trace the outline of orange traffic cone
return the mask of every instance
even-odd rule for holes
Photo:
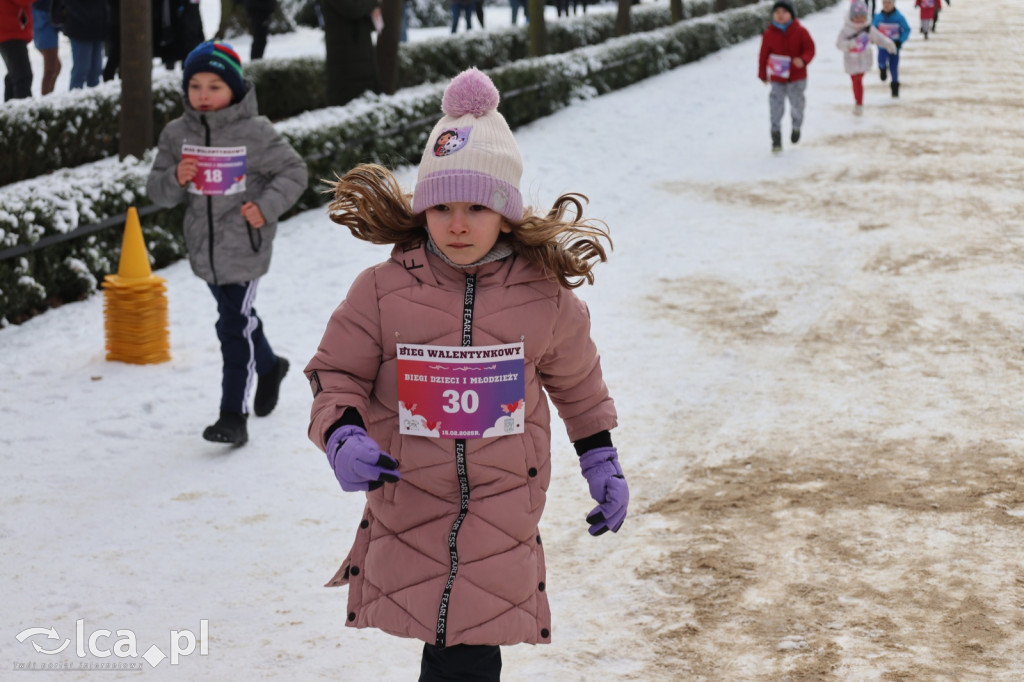
[[[104,312],[105,320],[107,360],[139,364],[154,364],[170,360],[167,304],[165,280],[152,274],[136,208],[130,206],[127,215],[117,275],[106,275],[103,285],[105,303]]]

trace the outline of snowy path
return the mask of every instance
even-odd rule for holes
[[[554,424],[552,491],[543,523],[554,622],[552,646],[505,649],[505,680],[1017,680],[1024,676],[1024,536],[1022,223],[1024,19],[1015,0],[977,0],[944,10],[937,34],[926,43],[916,33],[905,49],[900,102],[871,73],[864,118],[856,119],[836,40],[843,6],[806,18],[817,43],[803,141],[775,158],[769,154],[766,90],[754,77],[756,40],[616,93],[575,106],[517,131],[527,168],[523,186],[528,201],[545,206],[561,191],[589,193],[592,212],[610,224],[617,248],[586,297],[621,421],[615,436],[633,492],[631,514],[619,535],[589,538],[582,517],[592,507],[560,425]],[[213,415],[219,362],[209,293],[182,262],[168,269],[173,361],[139,368],[103,361],[102,297],[63,307],[0,333],[0,569],[4,578],[0,665],[111,660],[35,653],[29,642],[56,649],[61,640],[14,638],[27,627],[57,628],[60,638],[103,630],[132,629],[142,654],[152,643],[168,653],[170,631],[210,626],[209,653],[145,668],[148,679],[413,680],[418,666],[418,643],[343,627],[345,592],[321,588],[347,550],[362,505],[358,495],[342,495],[321,455],[305,438],[309,391],[297,370],[314,351],[325,322],[355,273],[387,252],[355,241],[313,210],[285,223],[257,304],[278,352],[294,360],[277,412],[250,424],[251,444],[235,452],[203,442],[198,434]],[[909,1],[898,3],[917,27]],[[92,679],[82,671],[58,679]]]

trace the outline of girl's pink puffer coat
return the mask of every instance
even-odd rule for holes
[[[367,502],[352,549],[329,586],[349,584],[347,626],[375,627],[392,634],[444,645],[467,644],[502,645],[549,642],[551,630],[542,547],[538,527],[550,478],[550,417],[545,388],[573,441],[616,427],[616,412],[602,377],[598,354],[589,332],[589,315],[583,302],[536,267],[515,256],[478,268],[473,316],[473,346],[525,343],[526,414],[524,434],[467,440],[466,471],[469,487],[469,510],[457,534],[457,575],[444,599],[450,572],[449,536],[461,508],[453,441],[398,434],[396,343],[461,346],[466,276],[420,246],[407,251],[395,248],[389,261],[361,272],[329,322],[318,350],[305,369],[314,393],[309,438],[323,450],[327,431],[349,406],[359,411],[371,436],[398,461],[402,479],[367,494]]]

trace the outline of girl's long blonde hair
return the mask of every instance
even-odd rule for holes
[[[520,222],[505,221],[511,226],[511,233],[505,237],[514,252],[556,278],[562,287],[572,289],[594,281],[593,269],[596,264],[608,260],[602,239],[612,246],[606,225],[602,221],[583,218],[583,204],[589,200],[583,194],[569,193],[559,197],[550,211],[544,216],[534,215],[532,208],[527,208]],[[334,195],[327,211],[331,221],[348,228],[355,237],[376,244],[392,244],[407,248],[415,247],[425,239],[427,230],[425,214],[413,214],[410,194],[404,192],[393,174],[385,167],[375,164],[362,164],[333,181],[323,181],[330,187],[324,192]]]

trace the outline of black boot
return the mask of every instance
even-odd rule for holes
[[[781,131],[771,131],[772,145],[772,152],[782,152],[782,144]]]
[[[791,132],[791,142],[795,144],[800,141],[801,132],[799,128],[794,128]]]
[[[248,439],[246,423],[247,415],[239,413],[221,412],[219,418],[216,423],[206,428],[203,433],[203,438],[209,441],[239,445],[246,443]]]
[[[279,356],[275,365],[270,371],[258,377],[258,383],[254,401],[254,414],[258,417],[266,416],[272,412],[278,401],[280,385],[289,368],[288,360]]]
[[[887,77],[887,68],[885,67],[880,67],[880,78],[882,82],[886,81]]]
[[[899,82],[891,82],[891,92],[893,98],[899,98]]]

